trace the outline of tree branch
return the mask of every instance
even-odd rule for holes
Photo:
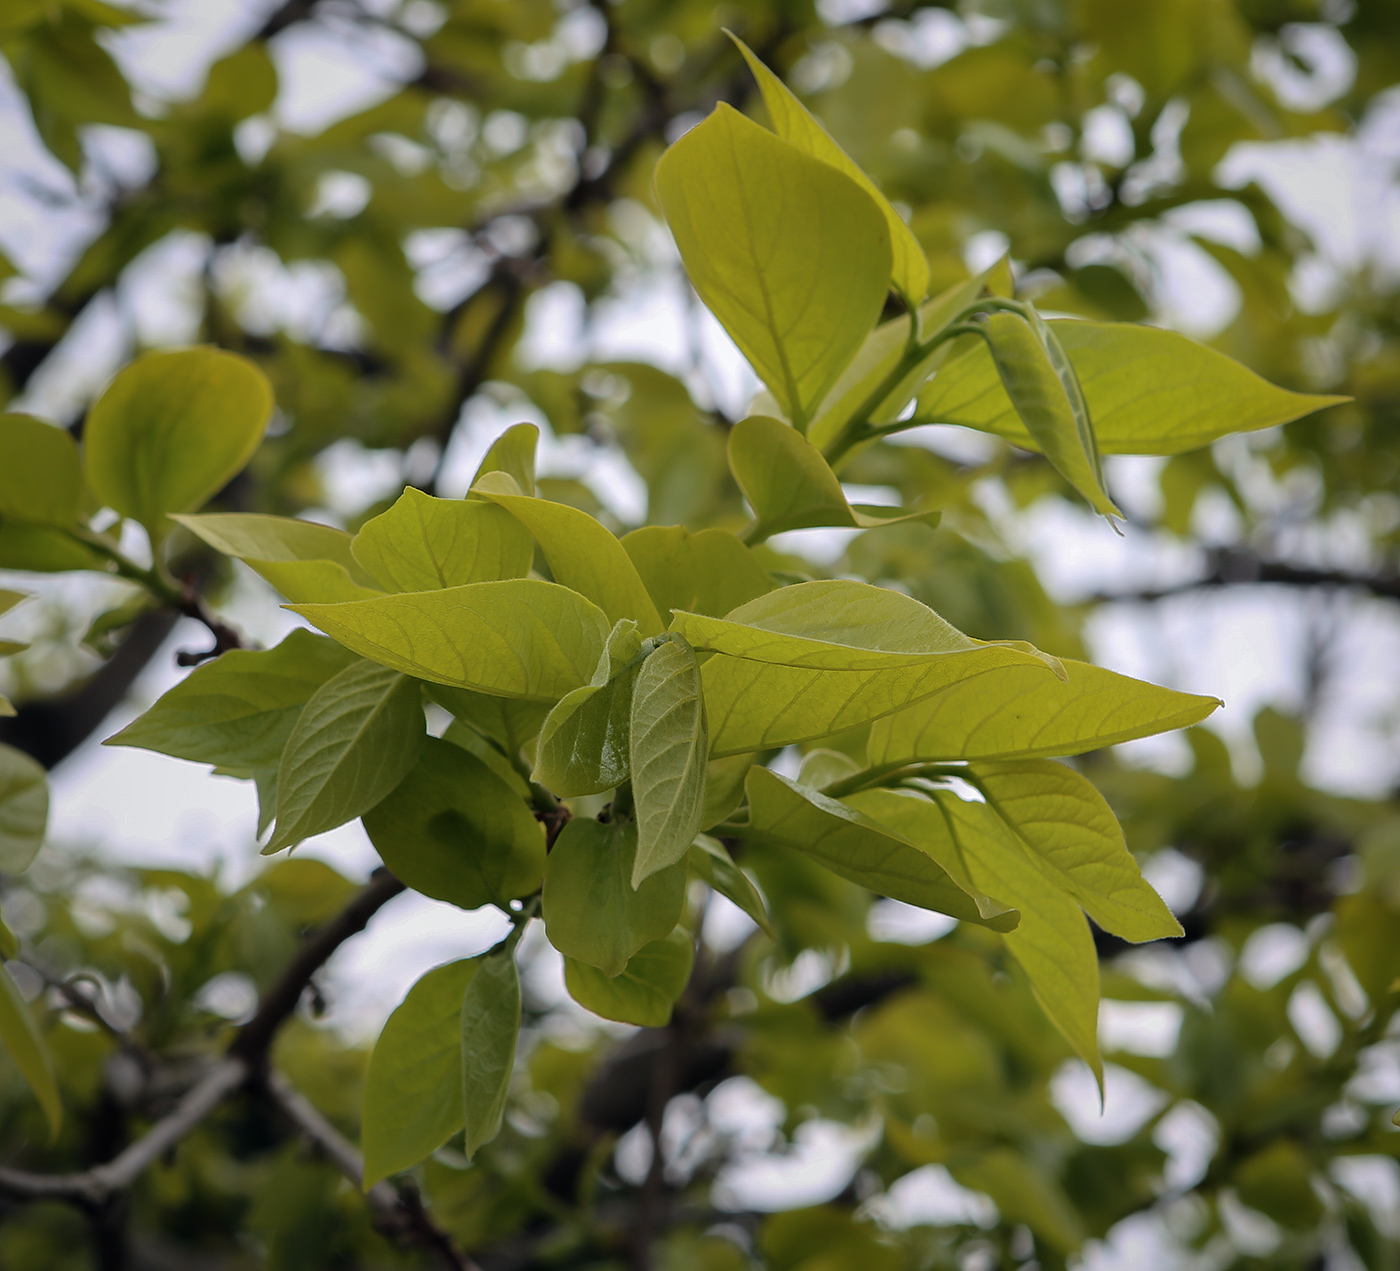
[[[1201,578],[1169,587],[1116,593],[1098,593],[1089,598],[1089,603],[1128,602],[1151,602],[1207,588],[1248,584],[1270,584],[1303,587],[1333,587],[1364,591],[1379,598],[1400,600],[1400,575],[1392,573],[1370,574],[1294,566],[1284,562],[1266,560],[1249,551],[1235,548],[1211,549],[1207,556],[1207,570]]]

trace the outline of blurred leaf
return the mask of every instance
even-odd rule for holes
[[[36,1025],[31,1012],[7,969],[0,967],[0,1041],[40,1103],[48,1123],[51,1141],[57,1138],[62,1119],[62,1104],[49,1051]]]
[[[17,875],[27,869],[43,844],[49,808],[49,792],[44,768],[25,753],[9,745],[0,744],[0,872]]]
[[[77,524],[83,500],[83,478],[77,445],[66,430],[28,415],[0,414],[0,521],[67,528]]]

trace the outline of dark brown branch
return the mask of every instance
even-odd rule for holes
[[[1194,591],[1216,587],[1252,584],[1269,584],[1302,587],[1331,587],[1362,591],[1381,598],[1400,601],[1400,575],[1392,573],[1372,574],[1294,566],[1284,562],[1265,560],[1248,551],[1228,548],[1212,550],[1208,555],[1206,574],[1196,579],[1169,587],[1117,593],[1099,593],[1089,598],[1091,603],[1122,602],[1151,602]]]

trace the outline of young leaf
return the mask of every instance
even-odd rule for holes
[[[804,430],[817,404],[848,363],[878,318],[891,274],[890,232],[880,209],[855,180],[792,146],[723,103],[702,123],[688,131],[660,158],[655,175],[656,192],[692,283],[799,429]]]
[[[916,704],[877,721],[872,728],[868,748],[869,763],[878,765],[916,759],[985,759],[1074,754],[1198,723],[1221,704],[1218,699],[1176,692],[1068,658],[1062,662],[1068,678],[1063,682],[1029,666],[1006,666],[973,674]]]
[[[83,477],[77,444],[68,430],[24,414],[4,414],[0,416],[0,521],[67,528],[77,523],[83,499]]]
[[[599,606],[612,624],[624,619],[635,620],[643,636],[655,635],[664,628],[633,564],[617,538],[591,515],[564,504],[519,495],[501,494],[485,489],[478,491],[517,518],[539,544],[548,562],[555,582],[580,593]]]
[[[634,888],[655,872],[683,860],[701,827],[705,806],[705,782],[709,740],[699,665],[692,649],[683,640],[669,639],[657,646],[642,662],[632,696],[630,727],[630,761],[638,839],[632,882]]]
[[[480,964],[479,959],[456,961],[430,971],[420,978],[389,1017],[372,1051],[365,1077],[362,1108],[363,1186],[367,1190],[386,1176],[410,1168],[432,1152],[463,1126],[463,1079],[461,1021],[463,997]]]
[[[675,609],[721,617],[733,609],[774,589],[774,583],[754,555],[735,534],[719,529],[707,529],[693,533],[680,526],[647,526],[629,533],[620,540],[643,581],[660,615],[667,616]]]
[[[761,541],[786,530],[822,526],[864,529],[914,519],[936,522],[940,513],[927,510],[908,512],[900,508],[849,504],[838,480],[817,448],[788,424],[760,415],[753,415],[737,423],[729,433],[728,453],[731,470],[756,518],[747,536],[750,541]]]
[[[602,612],[584,597],[565,587],[534,578],[472,584],[438,591],[386,596],[342,604],[289,606],[313,624],[360,655],[418,678],[485,693],[553,702],[589,681],[606,644],[610,625]]]
[[[637,840],[636,827],[631,821],[606,824],[578,817],[565,825],[546,860],[542,906],[548,940],[565,956],[598,968],[611,977],[620,973],[632,955],[644,945],[665,936],[678,922],[684,901],[687,870],[681,862],[646,878],[635,890],[631,883]]]
[[[739,39],[730,32],[730,37],[739,48],[759,84],[775,133],[805,154],[828,164],[852,179],[870,196],[885,219],[890,237],[892,260],[891,279],[910,308],[923,300],[928,291],[929,269],[924,249],[908,226],[878,188],[777,76]]]
[[[691,872],[726,897],[751,918],[771,939],[774,935],[763,897],[748,876],[736,865],[721,842],[707,835],[700,834],[690,850],[689,857]]]
[[[237,355],[209,347],[145,353],[121,371],[89,409],[84,429],[84,455],[89,486],[102,502],[124,516],[138,520],[157,538],[165,532],[165,514],[193,512],[242,470],[258,446],[273,410],[273,394],[265,376],[253,363]]]
[[[355,662],[323,684],[305,705],[283,749],[278,774],[277,827],[265,852],[277,851],[364,814],[394,789],[417,761],[424,740],[424,719],[419,686],[409,678],[369,662]]]
[[[303,706],[321,686],[356,660],[354,655],[332,640],[297,629],[274,649],[265,651],[232,650],[201,666],[164,695],[149,710],[103,744],[139,747],[188,760],[233,768],[275,768]]]
[[[663,939],[649,943],[635,953],[618,976],[610,977],[585,963],[565,958],[565,983],[571,997],[579,1004],[603,1018],[644,1027],[663,1027],[669,1023],[675,1003],[684,991],[689,980],[694,961],[694,950],[691,935],[679,926]]]
[[[1098,925],[1128,941],[1139,942],[1182,936],[1182,928],[1155,890],[1146,882],[1125,843],[1122,827],[1097,789],[1083,776],[1065,765],[1042,758],[995,763],[976,763],[968,767],[969,778],[984,795],[988,804],[1062,890],[1072,896]]]
[[[541,727],[533,776],[536,781],[563,797],[605,792],[622,784],[630,774],[629,739],[633,693],[641,663],[641,642],[635,622],[623,619],[616,624],[589,685],[572,691],[555,706]]]
[[[921,844],[875,820],[859,809],[801,786],[765,768],[756,766],[747,778],[751,832],[760,839],[803,852],[834,873],[878,894],[1003,931],[1016,927],[1018,911],[986,893],[946,853],[941,859],[929,854]]]
[[[0,744],[0,872],[18,874],[27,869],[43,844],[49,805],[49,797],[45,769],[25,753],[8,745]]]
[[[1105,490],[1099,454],[1090,416],[1071,371],[1067,376],[1052,351],[1043,331],[1017,314],[996,312],[986,319],[983,327],[1000,380],[1026,430],[1057,471],[1104,517],[1122,517]]]
[[[331,603],[368,598],[380,593],[375,579],[357,562],[352,552],[352,536],[341,530],[298,519],[255,514],[210,514],[172,517],[217,551],[241,559],[292,602]]]
[[[530,572],[534,547],[525,528],[505,512],[484,502],[433,498],[409,486],[390,509],[365,523],[350,544],[354,559],[385,589],[404,592],[434,590],[476,582],[523,577]]]
[[[1038,1001],[1059,1030],[1103,1081],[1097,1039],[1099,996],[1098,960],[1089,926],[1077,902],[1059,888],[988,805],[964,801],[944,789],[928,797],[882,790],[862,792],[848,800],[890,831],[939,855],[955,855],[975,885],[990,891],[1021,910],[1020,924],[1004,934],[1008,947],[1026,973]]]
[[[500,471],[511,477],[520,493],[527,496],[535,495],[536,450],[538,445],[539,431],[534,424],[522,423],[510,427],[492,444],[477,470],[472,482],[473,487],[488,473]],[[476,499],[482,496],[468,496]]]
[[[423,894],[471,910],[490,903],[505,907],[511,899],[534,893],[543,881],[544,831],[514,790],[477,757],[446,740],[427,738],[417,763],[391,792],[363,816],[365,830],[387,867],[408,886]]]
[[[28,1005],[24,1000],[8,970],[0,965],[0,1041],[23,1076],[41,1105],[49,1125],[51,1140],[57,1137],[62,1118],[62,1106],[51,1058]]]
[[[487,955],[465,990],[460,1015],[465,1142],[463,1151],[469,1160],[481,1146],[496,1138],[501,1126],[513,1071],[521,1021],[522,1005],[518,973],[511,950],[507,947]]]
[[[1069,356],[1083,390],[1101,453],[1174,455],[1204,447],[1227,433],[1261,429],[1291,421],[1346,398],[1294,393],[1272,385],[1230,357],[1168,330],[1131,324],[1054,320],[1048,324]],[[988,350],[977,348],[950,364],[918,395],[918,416],[996,433],[1029,450],[1039,448],[1006,397]]]

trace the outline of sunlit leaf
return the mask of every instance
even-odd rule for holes
[[[667,619],[674,609],[719,617],[774,588],[774,583],[755,557],[737,536],[721,529],[707,529],[693,533],[680,526],[648,526],[629,533],[620,540],[643,581],[659,613]]]

